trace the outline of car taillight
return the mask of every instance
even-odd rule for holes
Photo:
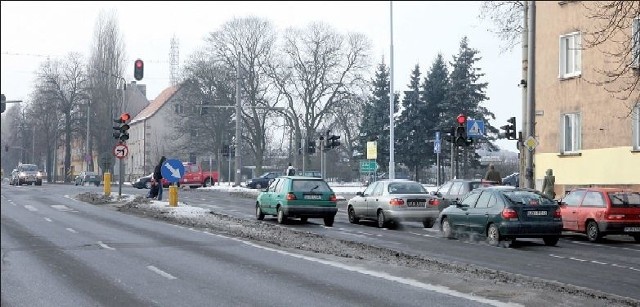
[[[623,214],[609,214],[608,216],[607,214],[607,219],[624,219],[625,217],[625,215]]]
[[[504,208],[501,213],[501,216],[505,219],[518,219],[518,215],[516,211],[510,208]]]
[[[389,201],[389,203],[390,205],[395,206],[401,206],[405,203],[403,199],[395,198],[394,198]]]
[[[289,200],[296,200],[296,197],[294,193],[291,192],[287,194],[286,199]]]
[[[432,199],[431,198],[428,202],[429,205],[432,206],[438,206],[440,204],[440,200],[436,198]]]
[[[337,196],[336,198],[335,194],[331,194],[329,198],[330,203],[331,202],[336,202],[337,200]]]
[[[561,210],[560,208],[559,208],[555,210],[553,217],[556,218],[560,218],[562,217]]]

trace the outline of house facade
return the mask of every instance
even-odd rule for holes
[[[596,48],[587,48],[585,39],[588,33],[598,26],[583,3],[579,1],[536,1],[535,56],[535,131],[538,144],[535,149],[534,160],[536,184],[539,190],[547,169],[553,169],[556,195],[562,195],[572,188],[590,186],[620,187],[640,191],[640,109],[636,100],[638,88],[626,100],[619,97],[623,94],[617,89],[623,89],[629,79],[638,78],[640,57],[640,21],[638,17],[627,20],[632,27],[618,31],[617,35]],[[601,70],[612,70],[623,61],[636,66],[614,82],[605,87],[596,84],[604,78]],[[620,46],[613,42],[623,40],[632,38],[632,45],[623,58],[616,58],[606,54]]]

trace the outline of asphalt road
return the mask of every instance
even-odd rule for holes
[[[99,191],[98,188],[46,184],[40,187],[30,186],[13,187],[3,184],[1,193],[2,306],[307,306],[340,306],[355,305],[378,306],[464,306],[505,305],[499,301],[454,291],[404,278],[347,266],[339,262],[267,247],[246,241],[165,223],[161,221],[124,214],[106,206],[91,206],[67,197],[85,191]],[[226,199],[221,202],[239,209],[248,206],[248,199]],[[192,191],[193,197],[221,198],[216,195]],[[144,193],[147,191],[125,188],[126,193]],[[310,223],[307,227],[318,227]]]

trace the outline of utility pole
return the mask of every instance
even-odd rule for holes
[[[528,69],[527,73],[528,77],[527,86],[527,117],[528,121],[527,138],[531,137],[535,138],[535,56],[536,18],[535,14],[536,12],[535,1],[530,1],[528,10],[529,20],[529,29],[530,33],[528,39]],[[527,158],[526,173],[526,188],[535,188],[534,165],[533,161],[534,155],[533,150],[527,150],[526,153]]]
[[[242,148],[241,143],[241,125],[242,115],[241,110],[240,87],[240,51],[237,54],[236,79],[236,106],[235,111],[236,115],[235,140],[235,166],[236,170],[235,175],[234,186],[240,186],[240,182],[241,170],[242,167],[241,162],[241,152]]]
[[[528,54],[528,40],[529,34],[528,17],[528,9],[529,5],[528,1],[524,1],[523,12],[522,50],[522,78],[519,86],[521,87],[522,91],[522,133],[519,135],[524,135],[528,130],[528,116],[527,114],[528,110],[527,100],[528,94],[527,95]],[[526,169],[526,154],[525,150],[527,150],[523,143],[523,138],[519,138],[518,142],[519,158],[519,181],[521,186],[524,186],[526,179],[525,173]]]
[[[394,146],[395,139],[394,136],[394,103],[395,99],[394,94],[393,62],[393,18],[392,1],[390,1],[390,83],[389,100],[390,98],[389,116],[390,128],[389,126],[390,136],[390,149],[389,172],[389,179],[395,179],[395,169]]]

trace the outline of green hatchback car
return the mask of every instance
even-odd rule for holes
[[[337,199],[335,194],[329,186],[322,178],[299,176],[283,176],[274,179],[267,188],[258,195],[256,203],[256,219],[263,220],[266,215],[276,216],[279,224],[286,224],[288,218],[300,218],[304,223],[310,218],[324,218],[324,226],[332,226],[337,212]]]

